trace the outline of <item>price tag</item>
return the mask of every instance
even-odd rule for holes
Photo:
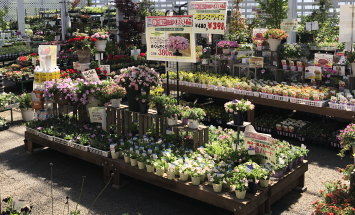
[[[84,71],[82,73],[85,79],[89,81],[95,82],[99,82],[100,80],[97,74],[96,70],[92,69],[94,70],[90,70]]]

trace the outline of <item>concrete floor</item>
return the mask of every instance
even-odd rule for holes
[[[100,215],[119,215],[127,213],[131,215],[139,214],[148,215],[176,215],[180,214],[187,215],[217,215],[232,214],[227,211],[183,196],[133,179],[125,187],[118,189],[108,187],[93,207],[92,203],[96,196],[105,185],[102,180],[101,169],[98,167],[50,149],[44,149],[29,155],[24,150],[23,143],[25,127],[21,125],[13,125],[9,130],[0,132],[0,197],[12,196],[34,206],[33,215],[51,215],[51,209],[50,168],[48,163],[53,163],[53,177],[54,215],[66,214],[64,208],[67,196],[70,200],[69,206],[73,209],[79,196],[82,176],[87,176],[82,197],[79,207],[81,214],[87,214],[89,208],[93,209],[91,214]],[[341,178],[341,174],[337,173],[337,168],[352,162],[351,158],[340,159],[334,151],[315,146],[310,146],[309,169],[306,175],[306,185],[308,190],[303,193],[293,191],[272,206],[273,214],[294,215],[299,214],[306,215],[312,212],[312,203],[319,198],[319,190],[323,189],[322,182]],[[15,120],[20,118],[19,114],[15,112]],[[9,112],[0,114],[5,115],[9,118]]]

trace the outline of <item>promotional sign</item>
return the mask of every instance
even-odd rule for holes
[[[250,57],[249,60],[249,65],[252,66],[259,67],[263,67],[264,58],[262,57]]]
[[[147,56],[147,60],[163,61],[186,62],[196,62],[195,35],[192,30],[193,28],[193,17],[190,15],[186,16],[150,16],[146,17],[146,28]]]
[[[90,122],[93,123],[101,123],[103,122],[105,117],[106,117],[106,112],[105,107],[91,107],[90,109],[89,107]]]
[[[329,54],[322,54],[316,53],[315,55],[314,62],[315,66],[319,66],[327,68],[332,68],[333,62],[333,55]]]
[[[93,69],[91,70],[83,71],[82,74],[86,80],[93,82],[98,82],[100,81],[96,71],[97,70]]]
[[[275,150],[276,152],[275,144],[276,140],[269,135],[256,132],[253,126],[252,125],[248,125],[245,130],[244,135],[244,148],[248,149],[248,153],[251,154],[257,154],[265,156],[267,161],[270,163],[275,164],[276,162],[276,157]]]
[[[355,6],[353,5],[341,5],[340,7],[340,11],[339,30],[339,42],[354,42],[355,40],[355,35],[354,28],[355,18],[353,14],[354,14],[355,10]]]
[[[252,39],[255,40],[265,40],[264,35],[264,33],[269,29],[263,28],[254,28],[252,34]]]
[[[319,28],[318,21],[313,21],[315,22],[306,22],[306,31],[318,30]]]
[[[189,15],[193,15],[194,31],[196,33],[203,33],[220,34],[225,35],[227,16],[227,1],[194,1],[190,2],[189,9]]]
[[[308,79],[312,79],[321,80],[322,78],[322,68],[318,66],[309,66],[305,68],[305,78]]]
[[[297,19],[284,19],[281,23],[281,29],[288,32],[296,32],[298,27],[298,24]]]

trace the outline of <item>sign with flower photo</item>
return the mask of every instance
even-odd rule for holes
[[[266,157],[267,163],[275,164],[276,162],[276,149],[275,147],[276,139],[272,138],[271,135],[264,134],[256,132],[253,126],[252,125],[248,125],[245,130],[244,135],[244,148],[248,149],[248,152],[252,151],[254,153],[248,153],[251,154],[257,154],[262,155]]]
[[[194,32],[197,33],[216,34],[220,34],[225,35],[227,16],[227,1],[194,1],[189,3],[189,14],[193,16],[194,28]]]
[[[330,54],[324,54],[316,53],[314,58],[314,62],[315,66],[319,66],[327,68],[332,68],[333,62],[333,58],[334,56]]]
[[[164,61],[185,62],[196,62],[195,34],[192,32],[193,26],[193,19],[191,15],[183,16],[150,16],[146,17],[146,31],[147,51],[146,55],[148,60]]]

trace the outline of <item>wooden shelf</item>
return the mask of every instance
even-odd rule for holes
[[[182,92],[199,95],[224,99],[231,100],[236,99],[240,99],[244,98],[250,101],[255,104],[263,105],[272,107],[298,111],[316,114],[326,116],[353,121],[355,121],[355,112],[335,109],[328,107],[317,107],[299,104],[288,102],[274,100],[251,96],[237,94],[229,92],[225,92],[217,91],[216,90],[197,87],[185,86],[180,85],[178,89]],[[169,84],[170,90],[176,90],[176,84]],[[166,87],[166,84],[163,85]]]

